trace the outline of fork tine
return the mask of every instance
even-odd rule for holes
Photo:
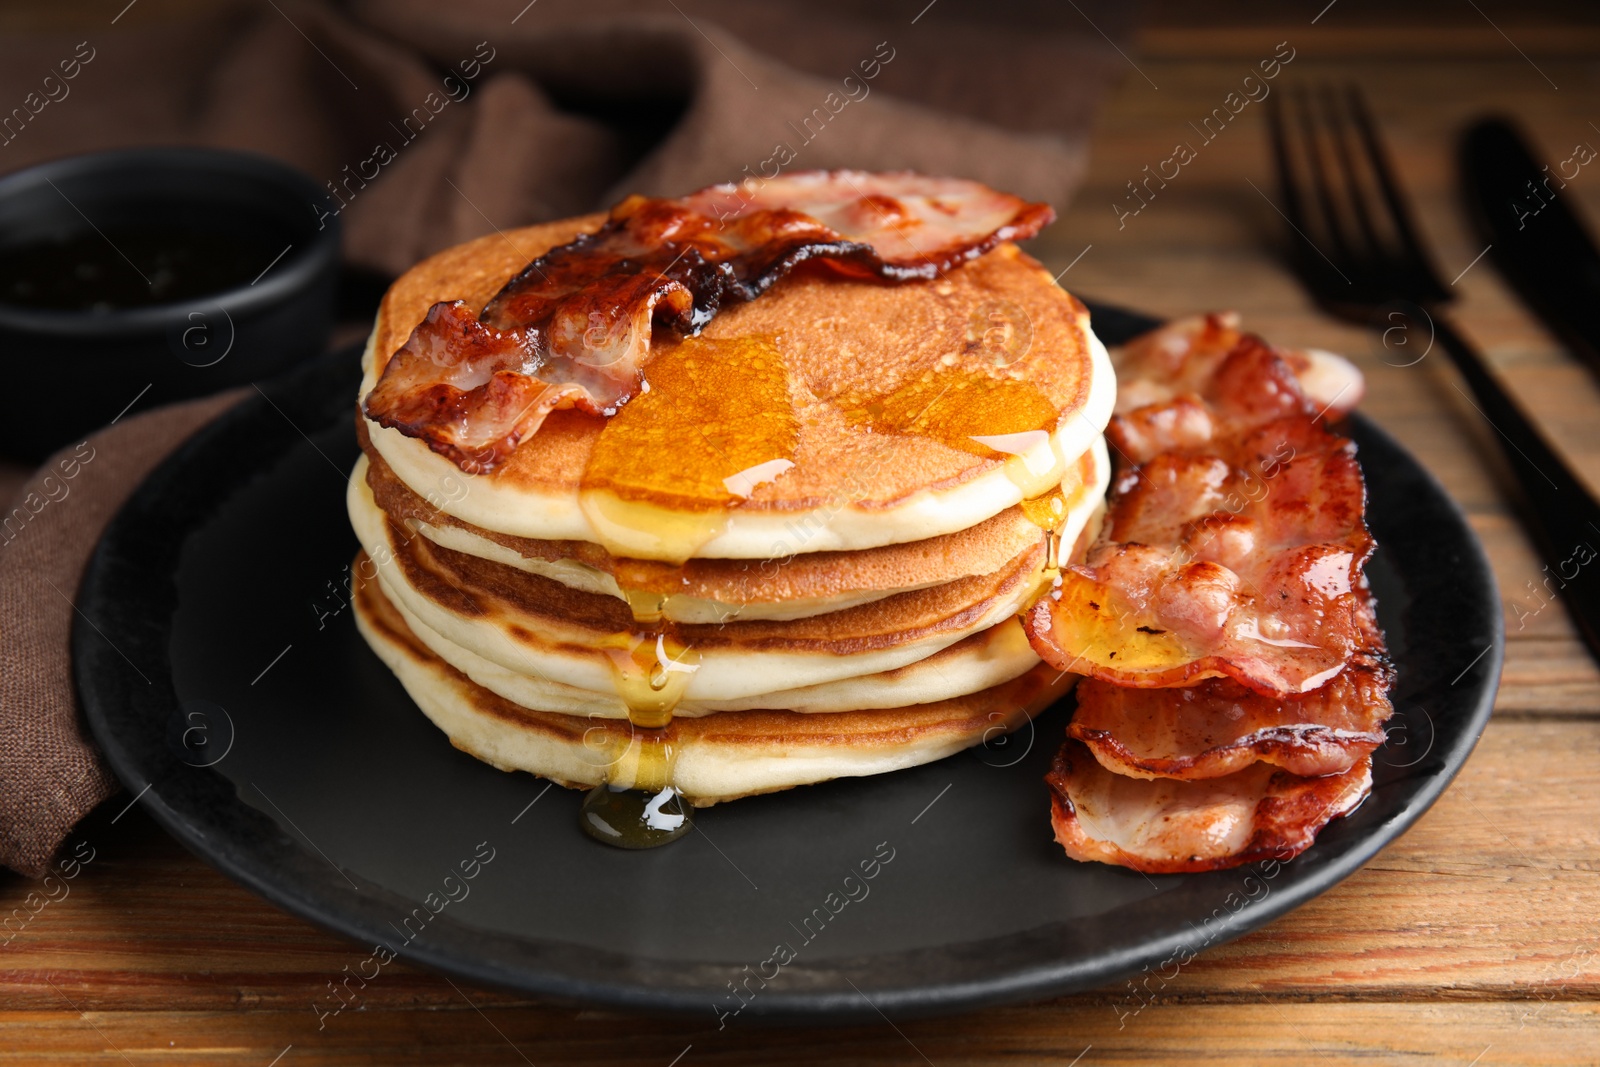
[[[1356,236],[1360,237],[1360,248],[1355,251],[1355,265],[1363,274],[1376,273],[1384,255],[1384,243],[1379,235],[1369,208],[1369,184],[1363,180],[1356,161],[1360,146],[1352,146],[1349,126],[1333,88],[1325,84],[1318,89],[1317,98],[1341,172],[1346,206],[1354,219]]]
[[[1278,181],[1280,196],[1285,205],[1285,214],[1293,226],[1303,232],[1308,226],[1290,158],[1286,126],[1278,94],[1273,94],[1266,100],[1269,125],[1269,138],[1273,153]]]
[[[1335,275],[1347,285],[1348,280],[1317,244],[1311,234],[1319,228],[1308,212],[1308,192],[1299,172],[1306,169],[1302,152],[1296,153],[1289,110],[1280,103],[1278,94],[1267,97],[1269,137],[1275,163],[1280,196],[1284,203],[1284,215],[1294,233],[1290,240],[1291,253],[1297,270],[1308,285],[1325,296],[1336,286]]]
[[[1296,94],[1305,153],[1312,179],[1312,189],[1323,224],[1336,261],[1349,266],[1352,261],[1351,249],[1333,189],[1329,181],[1329,168],[1324,160],[1323,151],[1310,95],[1302,91]]]
[[[1436,300],[1448,300],[1452,295],[1443,285],[1425,253],[1413,227],[1409,209],[1400,193],[1386,152],[1359,87],[1352,84],[1346,87],[1346,101],[1364,149],[1367,163],[1375,176],[1394,231],[1398,239],[1401,253],[1426,296]]]

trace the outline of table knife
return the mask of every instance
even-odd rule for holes
[[[1488,247],[1488,255],[1510,285],[1570,351],[1600,378],[1600,252],[1573,206],[1567,185],[1587,181],[1600,185],[1599,136],[1575,143],[1553,164],[1541,164],[1523,136],[1506,119],[1490,118],[1475,123],[1462,137],[1459,162],[1468,209]]]

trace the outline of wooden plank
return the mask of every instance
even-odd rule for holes
[[[1510,641],[1495,714],[1500,721],[1519,715],[1572,715],[1593,718],[1600,713],[1600,672],[1592,655],[1581,641],[1573,637],[1557,636],[1549,639],[1519,639]]]
[[[1132,1016],[1094,998],[1073,998],[1030,1009],[1004,1009],[944,1020],[891,1020],[841,1029],[729,1027],[613,1015],[524,1008],[472,1009],[458,999],[456,1011],[374,1012],[332,1019],[323,1030],[309,1012],[22,1012],[0,1015],[0,1063],[120,1065],[146,1058],[225,1064],[447,1063],[568,1065],[777,1064],[934,1064],[951,1067],[1043,1062],[1066,1065],[1326,1063],[1428,1065],[1592,1065],[1600,1054],[1600,1004],[1561,1000],[1409,1005],[1274,1001],[1260,1004],[1155,1004]]]

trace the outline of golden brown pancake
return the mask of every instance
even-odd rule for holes
[[[666,730],[676,758],[672,781],[697,806],[841,777],[882,773],[937,760],[1015,728],[1064,694],[1074,679],[1039,665],[1014,680],[969,696],[906,707],[827,714],[806,714],[783,710],[732,711],[706,717],[675,720]],[[633,785],[642,746],[626,722],[525,709],[477,685],[420,643],[374,582],[356,580],[354,603],[358,627],[375,652],[392,669],[415,701],[456,747],[503,770],[527,770],[573,788],[606,782],[625,787]]]
[[[520,538],[475,527],[437,508],[407,487],[377,454],[369,451],[365,478],[378,506],[394,521],[409,529],[421,522],[421,532],[443,545],[494,560],[507,557],[476,541],[487,541],[531,562],[580,564],[611,577],[610,583],[564,579],[555,567],[540,572],[579,587],[629,590],[716,602],[734,612],[747,605],[815,604],[815,608],[789,617],[829,610],[842,599],[865,600],[997,571],[1044,544],[1044,531],[1016,506],[965,530],[933,538],[853,552],[808,552],[777,560],[692,559],[679,564],[614,556],[601,545],[584,541]],[[1062,490],[1070,507],[1090,503],[1102,496],[1108,468],[1093,448],[1073,464]]]
[[[349,489],[350,518],[365,549],[374,559],[385,591],[448,640],[510,670],[605,693],[614,683],[608,644],[637,628],[628,605],[618,598],[586,592],[551,579],[440,546],[393,523],[373,502],[364,480],[352,478]],[[1043,545],[994,573],[968,577],[827,614],[786,621],[735,621],[723,624],[679,624],[675,638],[695,650],[700,662],[684,696],[688,699],[726,700],[892,670],[924,658],[970,635],[1013,616],[1039,585]]]
[[[684,699],[674,707],[674,717],[695,717],[716,713],[778,707],[802,713],[828,713],[890,707],[948,699],[996,686],[1028,671],[1039,662],[1017,618],[1009,618],[911,664],[886,671],[723,700]],[[389,600],[417,638],[435,654],[481,686],[523,707],[572,715],[621,719],[630,717],[627,705],[614,687],[600,692],[556,681],[548,677],[509,669],[442,637],[399,601]]]
[[[467,524],[515,537],[599,542],[627,556],[678,561],[694,556],[763,559],[923,540],[975,526],[1047,486],[1087,450],[1110,415],[1115,376],[1082,308],[1036,263],[1008,243],[934,281],[895,285],[843,279],[820,270],[798,270],[759,299],[724,310],[696,339],[655,343],[645,374],[651,387],[610,418],[557,411],[492,474],[469,478],[417,440],[371,425],[371,447],[413,491]],[[440,253],[407,272],[386,295],[373,335],[364,390],[434,301],[460,298],[478,307],[532,257],[601,223],[599,215],[482,238]]]

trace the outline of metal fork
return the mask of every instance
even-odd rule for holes
[[[1325,86],[1313,92],[1273,94],[1266,103],[1284,216],[1293,230],[1291,265],[1320,306],[1336,316],[1383,331],[1386,343],[1397,328],[1408,345],[1426,323],[1434,343],[1447,354],[1472,393],[1468,398],[1498,434],[1521,496],[1523,522],[1546,564],[1542,585],[1562,596],[1583,639],[1600,658],[1600,505],[1501,385],[1473,345],[1454,329],[1443,309],[1455,295],[1440,279],[1415,225],[1363,96],[1353,85],[1341,91]]]

